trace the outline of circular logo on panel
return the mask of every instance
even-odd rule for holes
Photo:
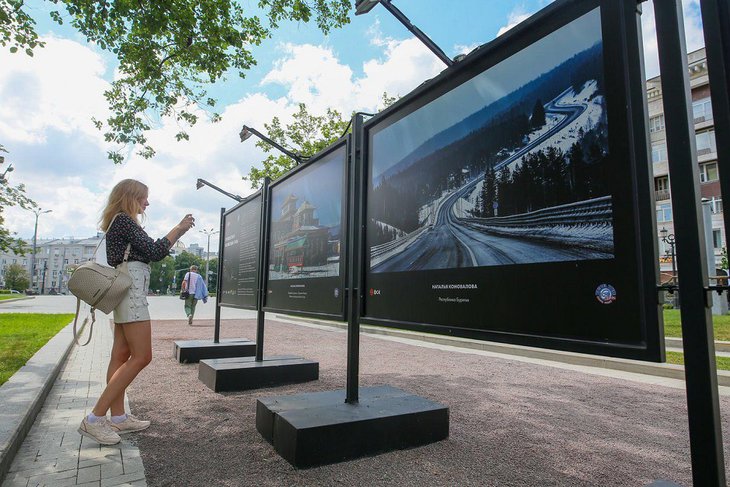
[[[597,288],[595,292],[596,299],[603,304],[609,304],[613,303],[616,299],[616,290],[612,285],[608,284],[600,284]]]

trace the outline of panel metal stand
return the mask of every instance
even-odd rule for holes
[[[319,363],[299,357],[291,356],[274,356],[263,359],[265,315],[263,310],[266,286],[266,276],[268,248],[269,178],[265,178],[262,191],[263,199],[261,207],[260,244],[260,253],[258,273],[257,331],[255,349],[252,353],[244,353],[237,355],[226,355],[227,358],[211,357],[215,360],[201,360],[199,366],[199,379],[208,387],[216,392],[247,390],[317,380],[319,376]],[[219,280],[222,273],[219,269]]]
[[[693,120],[689,107],[690,91],[681,0],[664,0],[654,3],[663,99],[672,101],[664,105],[670,178],[672,182],[672,204],[675,221],[675,231],[680,292],[682,296],[681,314],[693,483],[698,486],[726,486],[712,322],[708,298],[707,256],[702,231],[702,220],[698,206],[699,186]]]
[[[390,386],[359,388],[358,382],[359,364],[359,316],[362,297],[362,276],[360,272],[364,258],[361,252],[363,233],[362,225],[364,208],[362,190],[365,170],[360,162],[361,154],[363,114],[356,114],[353,123],[353,133],[348,171],[349,192],[347,257],[349,273],[347,277],[348,286],[346,300],[348,322],[347,383],[346,390],[342,390],[263,398],[257,401],[256,428],[282,457],[296,467],[303,468],[343,461],[384,452],[424,445],[447,438],[449,431],[449,412],[448,407]]]
[[[196,363],[203,359],[237,357],[245,357],[254,355],[256,350],[256,344],[248,339],[242,338],[220,340],[220,302],[216,298],[216,304],[214,326],[214,337],[212,342],[205,340],[180,340],[174,342],[173,351],[173,356],[179,363]],[[219,256],[223,255],[224,218],[225,208],[221,208],[220,217],[220,223]],[[217,296],[220,292],[222,279],[222,259],[219,258],[217,280]]]

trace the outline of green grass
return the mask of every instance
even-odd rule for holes
[[[45,344],[73,319],[74,314],[44,314],[22,313],[2,313],[0,317],[0,386],[4,383],[19,369]]]
[[[664,310],[664,324],[665,336],[670,337],[682,337],[681,328],[680,310]],[[730,315],[724,315],[720,316],[713,316],[714,336],[714,340],[719,340],[726,341],[730,340]]]
[[[666,354],[666,359],[667,363],[680,365],[684,365],[684,360],[683,353],[677,352],[668,351]],[[716,357],[717,369],[720,370],[730,370],[730,357]]]
[[[22,294],[0,294],[0,301],[5,300],[11,299],[15,299],[26,296]]]

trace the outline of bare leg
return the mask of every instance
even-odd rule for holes
[[[104,416],[118,396],[123,396],[125,390],[142,369],[146,367],[152,359],[151,340],[151,325],[149,320],[120,325],[130,351],[130,356],[128,360],[118,367],[109,379],[107,385],[92,411],[95,416]]]
[[[116,371],[125,363],[130,359],[130,350],[122,328],[126,325],[114,324],[114,340],[106,378],[108,384]],[[119,395],[112,399],[110,408],[112,416],[120,416],[125,413],[124,406],[124,402],[125,388]]]

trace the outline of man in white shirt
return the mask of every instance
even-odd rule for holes
[[[198,274],[198,268],[196,265],[192,265],[189,271],[184,276],[182,284],[182,290],[183,292],[187,291],[189,294],[185,300],[184,307],[186,315],[188,319],[188,324],[192,324],[196,306],[198,299],[196,299],[196,292],[198,288],[205,285],[200,274]]]

